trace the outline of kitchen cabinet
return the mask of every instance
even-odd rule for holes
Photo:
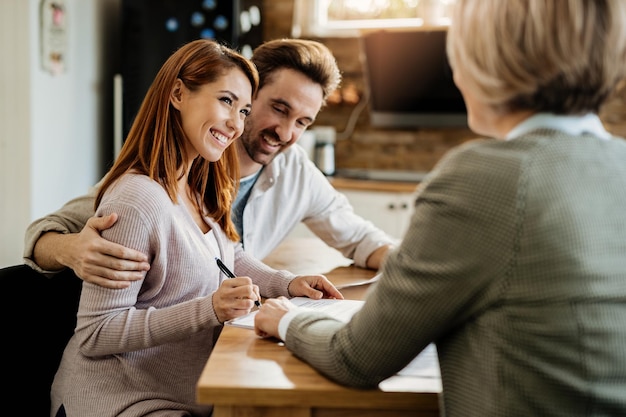
[[[351,190],[341,190],[347,197],[354,208],[355,212],[364,218],[370,220],[377,226],[392,236],[398,238],[402,238],[409,226],[411,216],[413,212],[413,205],[416,193]]]
[[[409,226],[418,184],[414,183],[404,183],[381,181],[376,181],[336,178],[331,181],[337,189],[346,195],[357,214],[371,221],[377,226],[394,237],[401,239]],[[300,224],[291,232],[290,237],[310,237],[314,236],[304,224]]]

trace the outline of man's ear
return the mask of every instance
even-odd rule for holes
[[[183,90],[185,87],[182,81],[178,78],[175,82],[170,95],[170,101],[173,107],[179,110],[182,104],[183,98]]]

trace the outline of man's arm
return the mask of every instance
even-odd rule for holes
[[[388,251],[398,243],[398,239],[395,239],[376,226],[370,221],[356,214],[352,206],[346,196],[331,185],[325,177],[321,177],[316,171],[309,174],[310,181],[308,189],[309,203],[313,213],[304,222],[310,230],[330,246],[340,251],[345,256],[354,260],[356,266],[379,270]]]
[[[379,269],[389,249],[398,244],[399,240],[392,237],[376,226],[370,221],[356,214],[346,195],[337,190],[313,163],[309,160],[308,156],[301,147],[294,146],[283,153],[285,159],[282,168],[283,175],[279,184],[275,184],[274,189],[282,185],[282,194],[277,192],[277,199],[289,195],[292,205],[300,208],[299,215],[306,226],[329,246],[334,248],[341,252],[344,257],[352,259],[356,266],[374,269]]]
[[[74,199],[67,203],[59,210],[34,222],[27,228],[25,239],[24,259],[26,264],[43,273],[50,276],[69,266],[83,280],[111,288],[123,288],[130,284],[127,282],[142,278],[142,272],[150,268],[145,254],[105,240],[100,235],[101,231],[110,227],[118,220],[115,214],[100,218],[93,217],[95,196],[97,192],[97,186],[92,188],[88,194]]]

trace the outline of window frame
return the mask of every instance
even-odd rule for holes
[[[294,12],[291,35],[295,37],[355,37],[360,35],[363,31],[379,29],[418,29],[424,27],[448,27],[451,20],[447,17],[442,17],[434,14],[427,20],[421,17],[388,19],[369,19],[328,21],[326,10],[322,10],[322,0],[294,0]]]

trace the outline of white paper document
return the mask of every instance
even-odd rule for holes
[[[294,304],[302,308],[324,312],[337,319],[344,322],[348,322],[353,315],[363,306],[364,301],[358,300],[322,299],[316,300],[305,297],[295,297],[290,299]],[[254,329],[254,318],[258,310],[256,310],[244,316],[224,322],[227,325],[250,329]]]
[[[440,371],[436,347],[435,345],[431,343],[411,362],[402,370],[397,375],[412,376],[416,376],[424,378],[440,378]]]
[[[324,312],[339,320],[347,323],[355,313],[361,309],[364,303],[362,300],[348,300],[326,299],[316,300],[305,297],[294,297],[289,300],[301,308]],[[434,344],[430,344],[411,362],[403,369],[397,375],[440,379],[440,372],[436,348]],[[239,327],[249,329],[254,329],[254,318],[258,310],[256,310],[246,315],[226,322],[225,325]]]

